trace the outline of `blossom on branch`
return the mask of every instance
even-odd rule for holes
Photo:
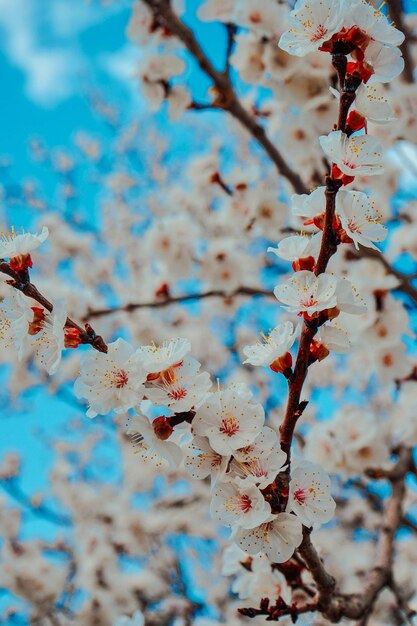
[[[37,248],[48,238],[49,232],[48,228],[44,226],[39,234],[33,234],[24,232],[20,233],[14,230],[10,233],[0,233],[0,258],[6,258],[10,260],[11,267],[16,271],[20,271],[32,266],[32,262],[30,253]]]
[[[243,347],[243,354],[247,357],[244,363],[248,363],[257,366],[269,366],[275,371],[282,371],[291,366],[291,354],[287,359],[286,357],[298,335],[298,328],[294,328],[293,322],[286,322],[275,327],[267,336],[263,335],[263,341],[253,345]]]
[[[304,525],[309,527],[328,522],[333,517],[336,504],[330,494],[331,486],[330,479],[321,467],[305,460],[294,464],[291,472],[290,487],[287,507],[287,511],[295,513],[300,519]]]
[[[211,393],[197,411],[192,424],[192,429],[195,434],[207,437],[213,450],[222,455],[232,454],[236,450],[252,443],[259,433],[264,423],[265,417],[262,405],[252,402],[252,394],[246,385],[241,384]]]
[[[268,520],[256,528],[250,529],[238,528],[233,535],[235,541],[240,547],[251,555],[257,554],[260,552],[264,552],[272,562],[282,563],[288,560],[302,541],[302,524],[298,517],[289,513],[278,513],[280,514],[270,516]]]
[[[302,0],[290,14],[289,19],[289,29],[283,33],[279,42],[279,46],[290,54],[297,56],[304,56],[319,49],[323,43],[327,41],[336,33],[341,29],[345,18],[346,10],[346,2],[343,0],[321,0],[320,2],[313,0]]]
[[[144,383],[146,379],[146,374],[142,360],[143,354],[136,351],[129,343],[122,339],[118,339],[108,345],[108,350],[107,354],[94,351],[84,353],[81,359],[81,372],[75,382],[74,389],[76,396],[87,400],[88,404],[87,417],[94,417],[99,414],[105,415],[114,409],[118,414],[140,404],[145,392]]]
[[[381,145],[377,139],[368,135],[353,136],[349,137],[341,131],[332,131],[329,135],[320,137],[320,144],[326,156],[337,167],[332,169],[334,177],[342,177],[343,174],[349,177],[354,177],[358,175],[381,175],[384,171],[384,167],[382,164],[382,149]]]

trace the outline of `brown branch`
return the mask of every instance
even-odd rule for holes
[[[180,20],[172,8],[170,0],[142,0],[152,11],[159,23],[163,24],[171,33],[181,40],[190,53],[198,63],[202,71],[213,81],[217,94],[214,105],[230,113],[252,136],[264,149],[275,165],[279,174],[289,181],[298,194],[308,193],[308,189],[299,175],[289,167],[282,155],[268,137],[263,127],[258,124],[256,120],[242,105],[234,89],[227,72],[220,72],[216,70],[196,39],[193,31]]]
[[[26,272],[15,272],[6,261],[0,259],[0,273],[6,274],[11,279],[6,281],[9,285],[40,304],[49,312],[53,312],[53,306],[51,302],[40,293],[35,285],[30,282],[29,274]],[[81,343],[90,345],[99,352],[107,353],[107,346],[102,337],[96,334],[93,328],[87,322],[84,329],[72,319],[67,317],[65,325],[70,328],[78,330],[80,334]]]
[[[310,347],[319,327],[326,319],[319,316],[309,322],[304,321],[296,360],[293,374],[288,379],[288,399],[284,418],[280,427],[281,448],[287,454],[288,466],[288,473],[290,469],[290,456],[295,427],[306,405],[301,400],[301,394],[311,361],[310,356]],[[315,269],[316,277],[325,272],[330,259],[337,251],[338,242],[333,227],[336,197],[338,190],[342,183],[328,175],[326,179],[326,207],[322,241]],[[343,54],[332,54],[332,63],[338,74],[341,95],[339,105],[338,129],[345,132],[348,111],[354,99],[358,83],[353,84],[345,80],[347,63],[347,57]]]
[[[250,296],[248,297],[261,296],[275,298],[273,292],[267,289],[246,287],[240,287],[231,292],[220,290],[211,290],[206,292],[182,295],[178,296],[170,296],[159,300],[126,304],[118,307],[98,309],[90,309],[83,321],[87,319],[100,317],[120,312],[131,312],[139,309],[150,308],[163,308],[175,304],[179,304],[192,301],[197,301],[212,298],[217,298],[231,299],[240,296]]]
[[[406,35],[404,41],[400,47],[404,60],[405,65],[402,76],[407,83],[414,83],[414,64],[409,44],[409,40],[410,34],[407,27],[404,22],[403,15],[403,4],[402,0],[387,0],[388,10],[389,8],[389,14],[395,26]]]

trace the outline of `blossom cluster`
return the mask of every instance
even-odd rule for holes
[[[377,249],[387,236],[381,200],[390,169],[381,140],[367,131],[372,123],[384,126],[395,114],[383,86],[402,72],[403,62],[399,47],[404,37],[383,14],[364,1],[301,0],[289,16],[289,27],[281,36],[279,49],[272,45],[284,7],[276,3],[228,2],[209,0],[199,8],[200,19],[236,23],[240,28],[231,62],[241,75],[261,84],[268,72],[270,84],[285,80],[291,96],[293,76],[302,75],[301,64],[282,63],[282,52],[298,58],[307,55],[331,56],[336,66],[342,56],[346,62],[338,91],[331,87],[328,113],[335,103],[343,113],[335,130],[319,138],[328,171],[325,184],[308,193],[291,195],[289,223],[294,233],[268,248],[278,259],[291,264],[292,274],[273,289],[285,312],[283,320],[255,344],[245,335],[240,345],[247,368],[249,383],[260,381],[262,366],[293,384],[297,373],[295,348],[309,332],[307,367],[317,362],[306,382],[316,384],[321,371],[325,380],[338,380],[344,390],[346,372],[335,372],[329,354],[353,352],[349,368],[367,365],[382,383],[399,383],[396,405],[384,397],[384,411],[395,413],[396,422],[382,429],[372,409],[364,413],[351,406],[341,410],[333,420],[312,426],[305,437],[303,455],[292,457],[281,449],[280,438],[247,384],[236,382],[216,387],[201,362],[190,356],[190,340],[179,338],[137,346],[118,337],[102,351],[85,350],[75,385],[75,395],[86,403],[89,418],[114,412],[129,416],[127,430],[137,456],[146,466],[184,468],[193,479],[210,479],[210,510],[212,519],[230,528],[235,546],[226,554],[225,573],[236,575],[234,589],[242,599],[281,598],[286,604],[295,601],[286,576],[270,565],[289,561],[303,540],[303,527],[317,529],[332,519],[335,508],[328,472],[345,478],[390,463],[391,442],[417,442],[412,412],[416,379],[405,380],[412,369],[400,337],[408,331],[408,318],[402,304],[387,294],[399,284],[396,277],[377,270],[374,262],[364,259],[349,265],[342,253]],[[204,159],[192,165],[197,196],[206,195],[214,203],[212,234],[223,233],[205,246],[198,274],[206,285],[232,293],[246,274],[247,256],[234,245],[233,237],[252,232],[270,237],[271,225],[279,231],[284,221],[277,215],[284,206],[268,188],[252,189],[237,171],[229,174],[230,189],[220,176],[217,160]],[[26,296],[33,251],[49,236],[46,226],[39,235],[11,233],[0,240],[0,257],[8,259],[14,277],[0,306],[0,345],[8,349],[14,344],[19,360],[35,358],[39,366],[54,375],[60,367],[63,350],[84,344],[82,330],[70,321],[63,303],[55,299],[50,307]],[[156,253],[159,266],[175,280],[186,275],[194,265],[195,240],[201,234],[205,204],[193,224],[186,215],[166,218],[146,231],[144,251]],[[191,97],[183,86],[170,81],[183,73],[186,64],[175,55],[167,56],[146,56],[138,74],[143,82],[145,97],[157,108],[166,100],[172,117],[193,106]],[[173,47],[170,34],[154,22],[148,6],[136,3],[129,31],[132,40]],[[322,162],[314,170],[297,144],[293,160],[306,158],[305,179],[319,179]],[[315,80],[326,85],[328,67],[314,61]],[[321,94],[314,105],[316,127],[326,126],[327,119],[317,117],[323,103]],[[381,187],[374,197],[368,192],[372,176],[380,177]],[[164,282],[154,291],[158,296],[169,293],[170,285]],[[130,182],[120,178],[112,183],[123,190]],[[311,132],[307,122],[303,122],[301,141]],[[279,135],[301,130],[290,124]],[[398,235],[393,254],[400,251],[402,238]],[[302,89],[294,96],[295,104],[305,95]],[[142,614],[135,615],[132,623],[142,623]],[[256,260],[250,259],[250,271],[256,270]],[[120,624],[129,623],[129,617],[120,617]],[[222,190],[221,200],[212,189]]]

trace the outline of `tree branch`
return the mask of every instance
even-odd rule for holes
[[[139,309],[150,308],[163,308],[175,304],[179,304],[192,301],[197,301],[212,298],[217,298],[231,299],[240,296],[247,296],[251,297],[260,296],[271,298],[275,298],[273,292],[267,289],[247,287],[240,287],[231,292],[220,290],[211,290],[206,292],[182,295],[178,296],[170,296],[159,300],[143,302],[131,303],[112,308],[94,309],[90,309],[83,321],[87,319],[100,317],[120,312],[131,312]]]
[[[242,105],[234,89],[227,72],[220,72],[216,70],[196,39],[193,31],[180,20],[172,8],[170,0],[142,0],[151,10],[157,19],[174,35],[181,40],[190,53],[198,63],[202,71],[213,81],[217,94],[215,106],[229,112],[252,136],[264,149],[275,165],[279,174],[288,180],[298,194],[308,193],[308,189],[298,174],[290,168],[281,154],[265,133],[264,128],[258,124],[256,120]]]
[[[16,272],[11,268],[9,264],[0,258],[0,272],[9,276],[11,280],[6,281],[9,285],[40,304],[49,312],[53,311],[53,304],[41,294],[33,283],[30,282],[29,273]],[[102,337],[96,334],[93,328],[87,322],[84,329],[69,317],[67,317],[65,325],[70,328],[73,328],[79,331],[81,343],[90,345],[99,352],[107,353],[107,346]]]

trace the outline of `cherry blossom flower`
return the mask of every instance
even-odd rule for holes
[[[32,266],[30,253],[37,248],[48,238],[49,232],[48,228],[44,226],[39,234],[33,234],[24,232],[20,233],[13,229],[11,233],[0,233],[0,258],[6,258],[10,259],[12,268],[19,271]]]
[[[248,345],[243,348],[243,354],[247,357],[244,363],[248,363],[256,366],[269,366],[275,371],[282,371],[291,366],[291,354],[288,359],[286,356],[297,337],[298,331],[290,321],[275,327],[267,336],[263,335],[263,341],[253,345]]]
[[[34,336],[31,345],[35,350],[36,355],[40,365],[47,371],[49,375],[56,373],[60,364],[65,342],[64,327],[67,319],[67,315],[62,302],[55,303],[52,313],[45,311],[39,326],[40,331]]]
[[[393,120],[393,110],[385,94],[386,93],[383,87],[377,84],[363,84],[362,82],[356,93],[356,97],[352,108],[360,113],[365,118],[371,122],[379,124],[385,124]]]
[[[385,46],[375,41],[371,41],[365,51],[364,65],[372,72],[368,82],[372,84],[376,82],[386,83],[390,82],[404,71],[404,60],[400,49],[396,47],[391,47]]]
[[[27,348],[29,338],[28,333],[29,329],[29,325],[33,318],[33,311],[29,305],[27,300],[19,291],[11,288],[9,293],[0,304],[0,346],[4,349],[9,349],[13,343],[17,350],[18,358],[22,359]]]
[[[154,405],[167,406],[176,412],[181,412],[196,408],[201,404],[212,385],[209,374],[206,372],[199,373],[200,363],[194,359],[187,357],[177,367],[173,368],[168,376],[161,376],[155,380],[151,380],[147,386],[146,394],[149,399]]]
[[[238,528],[233,535],[234,541],[244,550],[252,555],[264,552],[272,562],[282,563],[288,560],[302,541],[302,525],[298,517],[292,514],[286,513],[280,513],[276,515],[271,515],[269,519],[256,528],[250,529]]]
[[[332,351],[338,353],[346,353],[350,352],[352,348],[352,344],[350,340],[349,335],[345,330],[334,323],[326,323],[320,327],[319,332],[317,337],[320,342],[328,351]]]
[[[349,280],[343,277],[343,278],[338,279],[336,294],[337,298],[337,310],[354,315],[360,315],[367,312],[367,307],[365,302],[361,297],[356,288]]]
[[[149,374],[153,374],[158,375],[180,364],[192,348],[188,339],[176,338],[169,341],[165,341],[160,345],[153,344],[139,347],[137,354],[145,371]]]
[[[342,0],[322,0],[319,2],[312,0],[300,0],[297,4],[295,9],[290,13],[289,20],[289,29],[280,37],[279,46],[290,54],[297,56],[304,56],[311,52],[318,50],[323,43],[331,38],[334,34],[338,32],[342,26],[345,17],[346,9],[346,3]]]
[[[127,431],[135,448],[135,454],[139,455],[143,461],[151,462],[160,468],[164,463],[168,463],[171,468],[175,467],[179,465],[182,459],[182,453],[181,449],[174,441],[167,439],[158,437],[156,430],[148,417],[142,414],[136,414],[130,421]]]
[[[223,477],[227,470],[230,459],[230,455],[224,456],[213,450],[206,437],[194,436],[193,440],[185,451],[186,455],[184,461],[185,468],[193,479],[201,480],[211,476],[212,485],[215,485],[217,481]]]
[[[324,272],[317,277],[313,272],[306,270],[295,272],[285,283],[275,287],[274,292],[275,296],[283,305],[286,310],[306,315],[310,317],[321,311],[335,307],[337,303],[337,297],[336,293],[338,284],[337,278]]]
[[[291,211],[293,215],[301,217],[304,219],[308,218],[305,222],[305,224],[310,224],[314,223],[314,219],[318,218],[324,214],[326,206],[326,199],[325,195],[326,187],[322,186],[317,188],[309,194],[293,194],[291,197]]]
[[[286,455],[281,449],[276,438],[276,434],[269,428],[265,427],[253,444],[235,452],[232,460],[230,464],[230,474],[243,478],[262,489],[265,488],[273,482],[279,472],[286,463]],[[266,431],[272,432],[270,437],[274,445],[270,445],[264,440]]]
[[[247,529],[254,528],[267,520],[271,514],[271,506],[266,502],[262,493],[254,484],[249,481],[236,478],[233,480],[225,481],[218,484],[213,494],[210,507],[210,511],[212,518],[226,526],[232,527],[239,526]]]
[[[192,423],[192,429],[195,434],[208,437],[210,445],[217,453],[224,455],[230,455],[236,450],[252,443],[263,426],[265,417],[262,405],[253,403],[251,391],[242,383],[210,394],[204,402],[198,409]]]
[[[324,152],[331,162],[335,164],[340,171],[347,176],[366,175],[378,175],[383,173],[385,167],[381,164],[382,154],[382,148],[377,139],[368,135],[353,136],[349,137],[340,130],[338,131],[332,131],[329,135],[320,137],[320,143]]]
[[[258,604],[262,598],[269,598],[276,601],[281,597],[286,603],[291,603],[291,590],[287,583],[284,575],[276,569],[271,568],[271,564],[266,555],[260,554],[253,556],[252,558],[250,571],[243,569],[240,564],[240,569],[236,572],[238,575],[232,586],[232,591],[237,594],[242,599],[248,599]],[[244,557],[245,553],[239,550],[243,556],[240,561],[245,561]],[[236,545],[235,549],[240,549]]]
[[[141,359],[144,353],[135,350],[129,343],[122,339],[108,344],[108,353],[104,354],[94,351],[84,353],[81,359],[81,372],[74,385],[75,395],[79,398],[85,398],[89,406],[87,413],[87,417],[94,417],[98,414],[105,415],[113,409],[119,414],[139,404],[143,397],[145,391],[144,384],[146,376]]]
[[[374,249],[378,249],[373,242],[381,242],[387,237],[387,228],[380,223],[380,217],[374,204],[365,193],[357,191],[346,191],[340,190],[336,196],[336,211],[341,221],[342,226],[346,234],[352,241],[358,250],[360,244]]]
[[[290,487],[287,507],[287,511],[295,513],[306,527],[310,527],[313,525],[326,523],[333,517],[336,504],[330,494],[331,486],[329,477],[321,467],[308,461],[300,461],[293,464],[291,472]]]
[[[344,21],[344,27],[348,28],[354,26],[359,26],[360,30],[364,32],[370,39],[389,46],[400,46],[403,42],[405,37],[403,33],[394,27],[389,21],[386,15],[380,10],[376,9],[365,0],[355,0],[350,6]]]
[[[312,258],[313,260],[317,258],[319,253],[322,239],[322,233],[320,232],[311,237],[304,235],[295,235],[284,238],[278,244],[277,248],[268,247],[267,251],[273,253],[278,257],[294,263],[301,259],[307,259]],[[312,269],[307,267],[297,268],[300,269]]]

